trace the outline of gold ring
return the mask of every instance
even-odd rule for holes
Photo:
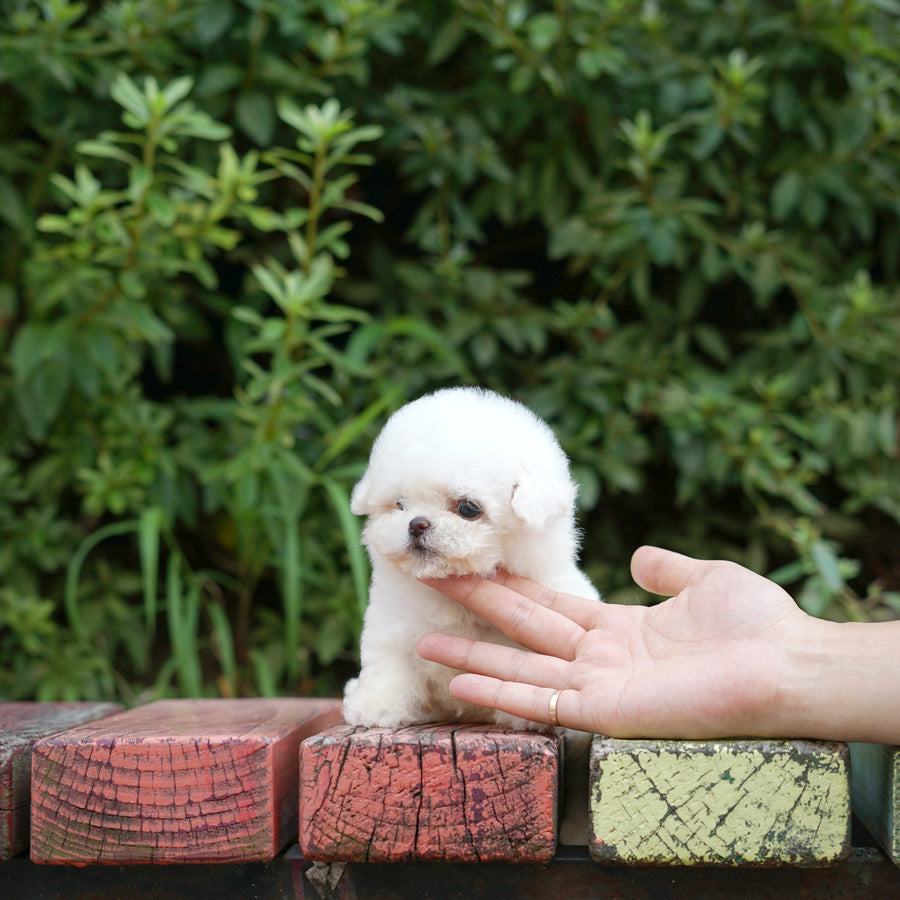
[[[549,719],[552,726],[558,726],[557,709],[558,700],[562,692],[562,689],[556,689],[550,697],[549,710]]]

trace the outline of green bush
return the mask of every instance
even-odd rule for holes
[[[334,691],[353,666],[368,573],[347,497],[379,425],[393,408],[426,389],[457,382],[480,383],[523,399],[556,428],[580,479],[585,566],[611,600],[642,602],[626,573],[629,554],[642,541],[742,561],[785,582],[808,611],[833,618],[884,618],[900,612],[898,398],[900,351],[900,9],[892,0],[778,3],[468,0],[404,4],[401,0],[122,0],[95,5],[65,0],[8,0],[0,25],[0,409],[0,696],[56,698]]]

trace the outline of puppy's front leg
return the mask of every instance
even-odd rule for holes
[[[367,654],[360,675],[346,685],[342,709],[343,717],[348,724],[372,727],[395,727],[426,723],[433,720],[433,710],[428,688],[427,668],[431,667],[416,656],[398,651],[396,645],[386,651]]]

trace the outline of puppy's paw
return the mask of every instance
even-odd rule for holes
[[[518,731],[549,731],[549,726],[499,711],[494,710],[490,717],[490,721],[497,725],[511,728]]]
[[[348,724],[357,726],[394,728],[422,723],[426,720],[419,706],[405,705],[389,692],[377,692],[369,690],[357,682],[350,693],[348,684],[342,706],[342,716]]]

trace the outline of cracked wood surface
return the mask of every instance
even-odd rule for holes
[[[0,707],[0,861],[27,850],[29,833],[31,754],[32,747],[37,740],[72,727],[119,711],[122,707],[113,703],[70,702],[48,703],[23,702],[1,702]]]
[[[851,774],[853,809],[895,864],[900,866],[900,747],[867,743],[854,743],[850,745],[852,759]]]
[[[849,753],[846,744],[797,740],[665,741],[596,739],[592,746],[590,799],[591,827],[590,853],[599,863],[742,865],[827,865],[843,859],[850,851]]]
[[[300,754],[300,848],[307,859],[325,862],[401,861],[438,859],[448,861],[546,861],[553,857],[556,845],[556,817],[560,751],[557,739],[541,733],[517,732],[498,726],[442,724],[393,729],[336,725],[303,743]]]
[[[32,768],[32,860],[43,863],[236,862],[272,859],[296,834],[298,746],[303,739],[341,718],[338,700],[283,699],[161,700],[35,743]]]

